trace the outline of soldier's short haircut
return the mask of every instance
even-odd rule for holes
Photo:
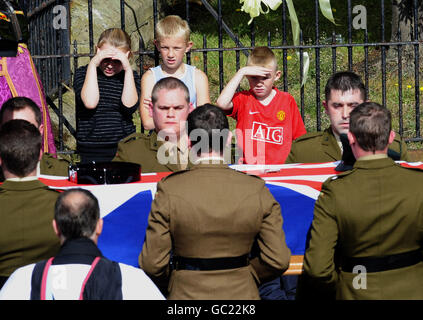
[[[24,97],[13,97],[6,101],[2,106],[0,110],[0,126],[3,122],[4,114],[8,111],[13,113],[15,111],[19,111],[24,109],[27,108],[31,109],[34,114],[36,122],[37,122],[38,126],[40,126],[42,122],[42,117],[40,109],[36,103],[32,100],[30,98]]]
[[[97,198],[89,191],[81,188],[76,188],[67,190],[60,194],[55,204],[55,213],[54,217],[57,227],[62,235],[67,239],[89,238],[94,232],[98,221],[100,217],[100,211]]]
[[[5,122],[0,128],[0,157],[2,160],[2,166],[10,172],[19,177],[25,177],[35,169],[39,160],[42,140],[39,130],[32,124],[25,120],[17,119]]]
[[[208,149],[208,153],[213,150],[222,154],[226,144],[229,132],[229,125],[226,114],[219,108],[211,104],[206,104],[196,108],[189,114],[187,119],[188,131],[192,146],[194,146],[198,143],[208,143],[205,145]],[[192,134],[196,129],[202,130],[201,134]],[[194,137],[197,139],[193,141]]]
[[[189,104],[190,100],[189,91],[186,85],[180,80],[176,78],[172,77],[165,77],[167,78],[163,78],[157,82],[154,86],[152,90],[151,101],[152,99],[152,103],[154,106],[159,97],[158,92],[163,89],[171,90],[180,89],[184,92],[185,98],[185,99]]]
[[[325,87],[325,100],[328,101],[330,100],[331,90],[338,90],[344,92],[351,90],[359,90],[361,94],[361,97],[364,102],[366,94],[365,84],[362,81],[360,76],[353,72],[347,71],[341,71],[343,72],[338,72],[332,75],[328,80]]]
[[[389,138],[391,130],[391,112],[386,107],[374,102],[364,102],[356,107],[350,114],[350,120],[349,131],[355,136],[360,147],[366,151],[376,151],[385,149],[389,142]]]

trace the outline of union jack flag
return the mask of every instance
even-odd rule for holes
[[[41,181],[53,188],[62,189],[81,187],[92,192],[99,200],[101,215],[104,221],[103,231],[99,239],[99,247],[104,255],[110,259],[138,267],[138,256],[142,249],[152,200],[156,191],[156,183],[171,173],[152,173],[150,174],[142,174],[140,182],[124,184],[106,185],[78,185],[69,181],[64,177],[40,176]],[[257,165],[238,165],[230,166],[234,169],[257,175],[264,179],[268,188],[280,205],[283,218],[283,226],[287,244],[293,256],[303,256],[306,246],[307,234],[313,218],[314,204],[319,195],[322,184],[325,180],[337,174],[335,169],[339,162],[311,164]],[[403,166],[423,168],[423,163],[414,163],[398,162]]]

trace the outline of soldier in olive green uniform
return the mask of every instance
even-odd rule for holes
[[[174,172],[181,169],[180,163],[182,161],[178,159],[176,151],[171,157],[166,149],[164,157],[169,161],[164,161],[162,165],[158,160],[157,156],[160,148],[163,147],[163,141],[159,141],[157,138],[157,134],[154,130],[150,135],[139,133],[134,133],[119,142],[117,153],[113,161],[120,161],[136,163],[141,165],[141,169],[143,173],[156,172]],[[192,165],[188,161],[188,166]],[[187,149],[183,150],[188,153]],[[179,148],[178,151],[182,151]]]
[[[133,162],[141,165],[141,169],[143,173],[152,172],[161,172],[176,171],[187,168],[190,164],[188,154],[188,140],[185,128],[185,122],[189,113],[192,109],[192,105],[189,100],[189,91],[183,82],[175,78],[169,77],[162,79],[155,84],[152,91],[152,106],[150,106],[150,112],[154,122],[155,130],[152,134],[148,135],[135,133],[125,138],[119,142],[116,156],[113,161]],[[164,142],[166,136],[168,140]]]
[[[25,120],[11,120],[2,125],[0,132],[0,159],[6,180],[0,187],[0,235],[0,287],[14,270],[22,266],[55,256],[61,246],[52,228],[52,221],[54,214],[54,203],[59,195],[57,191],[52,190],[38,180],[36,174],[38,161],[41,149],[41,136],[37,128]]]
[[[258,283],[280,276],[288,267],[290,256],[282,227],[282,218],[279,205],[265,185],[264,181],[258,177],[247,175],[229,168],[225,161],[222,151],[225,145],[230,145],[230,138],[228,120],[222,110],[215,106],[205,105],[196,108],[190,115],[188,121],[189,131],[200,128],[207,132],[208,136],[201,135],[200,141],[192,142],[193,150],[203,143],[199,157],[191,169],[174,173],[159,182],[149,217],[145,242],[139,258],[140,267],[163,289],[167,286],[169,299],[222,299],[226,300],[243,299],[259,299]],[[220,143],[209,143],[209,135],[215,135],[212,140],[226,130]],[[257,251],[253,256],[249,256],[255,241],[257,241]],[[174,271],[168,266],[173,252]]]
[[[390,123],[391,119],[389,110],[375,103],[366,102],[356,108],[351,113],[350,131],[348,137],[353,153],[357,160],[352,170],[329,179],[323,184],[321,193],[316,201],[309,245],[304,258],[304,281],[300,286],[299,297],[309,296],[313,299],[334,293],[338,299],[423,299],[423,258],[422,254],[423,232],[423,198],[421,194],[423,187],[423,171],[400,166],[387,156],[388,143],[393,142],[394,136]]]
[[[38,128],[42,136],[44,131],[42,121],[41,122],[42,116],[40,110],[36,104],[31,99],[24,97],[14,97],[4,103],[0,111],[0,125],[12,119],[21,119],[26,120]],[[40,174],[59,176],[68,176],[68,168],[70,163],[64,159],[55,158],[52,154],[44,153],[40,161]],[[0,181],[4,180],[1,168],[0,166]]]
[[[314,163],[331,162],[341,160],[342,156],[342,145],[339,138],[340,134],[347,134],[349,126],[349,114],[356,106],[364,102],[365,98],[365,87],[359,76],[351,72],[338,72],[331,76],[326,85],[325,90],[325,100],[323,103],[326,113],[329,117],[332,126],[322,132],[308,133],[295,140],[292,145],[290,153],[285,163]],[[395,160],[401,160],[408,161],[407,146],[400,136],[397,136],[389,147],[388,156]]]
[[[69,168],[70,162],[64,159],[55,158],[52,154],[47,153],[43,153],[42,157],[40,161],[40,174],[47,175],[59,176],[63,176],[67,177],[68,175]]]
[[[286,163],[316,163],[331,162],[341,160],[342,156],[341,148],[336,139],[331,128],[328,128],[322,132],[308,133],[300,137],[293,142],[290,153],[287,159]],[[408,161],[407,146],[404,140],[400,137],[396,136],[393,142],[389,147],[388,152],[388,156],[395,160],[401,160]]]

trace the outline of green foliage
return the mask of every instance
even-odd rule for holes
[[[330,124],[324,112],[321,103],[324,99],[324,87],[333,70],[333,62],[336,61],[336,71],[348,70],[348,48],[341,47],[334,50],[330,48],[307,50],[310,57],[310,68],[307,83],[301,89],[300,80],[300,62],[295,50],[286,50],[286,61],[287,67],[285,71],[287,82],[288,90],[295,98],[299,107],[304,106],[305,122],[308,131],[315,131],[317,127],[317,109],[321,115],[321,128],[324,128]],[[210,86],[211,100],[214,104],[220,93],[219,82],[220,68],[223,70],[224,85],[237,72],[236,61],[236,52],[226,50],[223,54],[223,63],[219,68],[219,52],[207,52],[207,67]],[[403,76],[402,81],[403,121],[404,137],[410,138],[415,136],[415,93],[414,76]],[[387,105],[393,113],[393,126],[395,130],[399,130],[399,112],[398,108],[400,91],[399,90],[397,70],[393,68],[392,72],[388,72],[386,85]],[[382,83],[380,61],[369,67],[369,98],[374,101],[382,103]],[[355,46],[352,51],[353,61],[353,71],[357,72],[364,80],[365,76],[362,66],[364,62],[364,48]],[[203,70],[203,53],[194,51],[191,55],[191,63]],[[283,50],[274,49],[280,68],[283,72]],[[213,48],[217,47],[218,37],[207,37],[208,47]],[[232,40],[225,36],[222,47],[229,48],[233,46]],[[380,50],[373,48],[369,48],[369,57],[380,56]],[[202,43],[202,34],[194,33],[192,37],[194,43]],[[241,52],[239,58],[239,67],[245,66],[246,58]],[[283,74],[280,80],[275,84],[279,89],[284,90]],[[267,39],[258,38],[255,45],[267,45]],[[248,83],[245,79],[241,84],[240,90],[248,90]],[[319,71],[316,67],[316,58],[319,53]],[[320,87],[316,88],[317,75],[319,75]],[[318,106],[316,96],[318,92],[320,98]],[[247,42],[249,38],[242,38],[241,41]],[[423,94],[423,87],[418,89]]]
[[[293,2],[302,31],[304,41],[312,40],[316,40],[316,10],[318,14],[318,21],[320,37],[324,33],[328,35],[337,34],[341,34],[344,40],[348,41],[348,1],[331,1],[334,19],[337,25],[333,24],[323,16],[316,4],[319,1],[307,0],[294,0]],[[240,11],[241,5],[237,0],[232,1],[221,1],[222,5],[222,14],[223,20],[234,32],[240,36],[249,36],[251,28],[248,24],[250,17],[244,12]],[[263,14],[254,19],[254,28],[257,37],[265,37],[270,32],[274,38],[279,38],[282,43],[283,31],[282,5],[275,11],[270,10],[269,14]],[[369,42],[375,42],[380,41],[382,25],[381,4],[381,0],[351,0],[351,10],[357,5],[364,5],[367,11],[368,37]],[[190,5],[190,24],[193,31],[207,35],[216,33],[218,29],[218,23],[209,12],[201,5],[191,2]],[[389,40],[391,32],[391,24],[392,12],[391,1],[384,0],[384,19],[385,39]],[[184,0],[173,1],[164,14],[178,14],[182,17],[186,16]],[[364,41],[364,30],[357,30],[351,29],[352,42],[356,43]],[[285,30],[288,43],[292,43],[292,35],[288,11],[286,8],[286,19]],[[214,0],[208,0],[217,13],[218,10],[218,1]],[[357,15],[351,12],[351,21]]]
[[[300,63],[296,50],[285,50],[287,69],[283,71],[284,50],[274,49],[281,70],[285,73],[287,89],[294,97],[299,107],[304,109],[304,120],[308,131],[315,131],[317,127],[317,113],[321,113],[321,130],[329,125],[329,120],[325,114],[321,103],[324,99],[324,87],[333,70],[333,64],[336,63],[336,71],[348,70],[348,50],[345,46],[336,48],[306,49],[310,57],[310,66],[307,83],[301,89],[300,80]],[[416,136],[415,94],[416,90],[423,94],[423,79],[420,79],[420,88],[415,89],[414,75],[404,74],[402,78],[402,91],[399,90],[396,56],[394,52],[394,61],[388,67],[386,87],[386,96],[387,106],[393,113],[393,128],[399,131],[400,123],[399,100],[402,95],[402,120],[403,136],[408,139]],[[203,37],[206,37],[208,48],[218,48],[218,23],[204,7],[191,4],[190,9],[190,24],[194,46],[191,55],[191,63],[204,71],[203,53],[195,50],[203,47]],[[207,66],[212,104],[220,94],[219,81],[220,68],[223,73],[224,85],[228,82],[237,70],[237,54],[233,51],[224,51],[223,56],[223,65],[219,66],[219,52],[207,52]],[[336,27],[319,12],[319,43],[331,43],[331,33],[341,34],[345,44],[348,40],[348,18],[347,1],[331,1]],[[268,34],[271,33],[272,46],[282,45],[283,37],[281,7],[277,10],[254,19],[255,45],[268,45]],[[249,15],[239,10],[241,6],[238,1],[222,1],[222,12],[223,20],[239,38],[243,46],[251,46]],[[294,0],[294,4],[303,34],[304,43],[310,45],[316,43],[315,16],[315,0]],[[351,0],[351,8],[359,4],[367,8],[368,42],[381,42],[381,0]],[[369,99],[382,103],[382,83],[380,53],[380,47],[369,47]],[[364,47],[352,47],[353,69],[365,80],[364,67]],[[390,40],[391,1],[384,1],[385,23],[385,40]],[[364,43],[364,31],[352,29],[352,43]],[[223,38],[223,48],[236,48],[235,43],[224,31]],[[287,16],[285,28],[287,44],[292,44],[291,28],[287,10]],[[165,14],[178,14],[185,18],[184,6],[180,7],[175,5]],[[245,66],[246,56],[240,51],[238,63],[240,67]],[[284,90],[284,74],[276,84],[279,89]],[[248,89],[247,81],[242,81],[240,90]],[[217,12],[217,0],[209,1]],[[319,54],[319,71],[316,67],[317,54]],[[321,86],[315,85],[318,78]]]

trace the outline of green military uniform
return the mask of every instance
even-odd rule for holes
[[[112,161],[130,162],[140,164],[142,173],[159,172],[174,172],[180,170],[181,168],[176,157],[170,157],[168,153],[161,153],[165,159],[168,159],[167,163],[161,164],[158,159],[159,150],[163,145],[163,141],[158,141],[156,132],[154,132],[149,135],[138,133],[134,133],[123,139],[119,142],[116,156]],[[188,163],[188,168],[192,164]]]
[[[0,277],[7,277],[19,267],[46,259],[56,255],[60,247],[59,239],[55,234],[52,227],[52,221],[54,217],[54,206],[60,192],[50,189],[37,179],[28,181],[16,181],[6,180],[0,187],[0,272]]]
[[[68,176],[68,169],[70,164],[67,160],[63,159],[59,159],[52,156],[52,155],[48,153],[44,153],[40,162],[40,173],[44,175],[63,176]]]
[[[342,159],[342,154],[339,146],[331,128],[330,127],[322,132],[308,133],[296,139],[292,144],[291,151],[285,163],[318,163],[338,161]],[[397,134],[394,141],[389,147],[389,155],[397,155],[392,157],[396,160],[401,160],[408,161],[407,148],[405,141]]]
[[[139,258],[140,266],[156,283],[160,280],[167,282],[169,276],[169,299],[259,299],[258,284],[263,281],[275,278],[284,272],[289,265],[290,253],[285,241],[279,204],[270,193],[262,179],[236,171],[223,164],[198,164],[187,170],[172,174],[158,183],[156,195],[151,207],[144,245]],[[206,270],[175,270],[170,273],[169,262],[172,249],[174,256],[203,259],[239,257],[250,253],[256,238],[259,250],[258,256],[250,260],[249,264],[236,268]]]
[[[389,158],[375,159],[370,160],[358,160],[351,171],[329,179],[323,184],[321,193],[316,201],[309,245],[304,258],[304,275],[312,287],[300,289],[299,293],[309,294],[313,299],[326,293],[335,292],[338,299],[423,299],[423,265],[421,253],[423,238],[423,198],[421,194],[423,187],[423,170],[402,167]],[[345,266],[344,262],[358,258],[381,257],[416,251],[419,255],[417,263],[389,270],[368,270],[359,281],[357,278],[365,269],[358,271]],[[370,269],[370,264],[358,262],[349,266],[365,265]],[[382,268],[388,265],[382,263]]]

